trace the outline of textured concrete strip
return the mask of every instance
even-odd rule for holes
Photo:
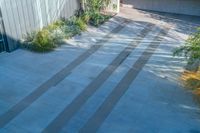
[[[158,36],[156,36],[149,46],[148,46],[142,54],[137,60],[132,67],[117,85],[109,95],[98,109],[94,114],[87,122],[84,126],[80,131],[82,133],[86,133],[93,132],[91,133],[97,132],[97,131],[107,117],[120,99],[124,94],[126,92],[130,85],[137,76],[144,66],[148,61],[155,51],[160,44],[160,42],[164,39],[159,37],[161,35],[163,36],[167,34],[169,29],[165,29],[167,30],[162,30]]]
[[[148,24],[144,29],[140,31],[140,32],[132,42],[112,61],[96,78],[79,94],[59,115],[45,128],[43,132],[46,133],[56,133],[60,131],[63,127],[63,126],[69,122],[69,121],[73,116],[84,104],[89,98],[89,97],[93,95],[98,88],[106,81],[109,77],[120,65],[129,55],[140,43],[145,36],[152,30],[154,26],[152,24]],[[140,40],[138,39],[136,38],[140,38]],[[136,39],[137,41],[134,40]]]
[[[2,115],[0,117],[0,126],[1,128],[5,126],[7,124],[20,113],[24,110],[30,105],[37,99],[47,91],[53,86],[55,86],[60,82],[67,76],[71,73],[71,71],[83,62],[91,55],[97,51],[102,45],[108,41],[114,36],[112,35],[117,33],[125,27],[127,23],[131,22],[127,20],[126,20],[124,21],[110,32],[110,33],[106,35],[94,45],[92,47],[82,54],[72,62],[57,73],[41,85],[31,93],[20,101],[6,112]]]

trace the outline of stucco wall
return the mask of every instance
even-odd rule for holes
[[[164,12],[175,13],[180,14],[184,14],[191,15],[200,16],[200,0],[124,0],[124,3],[127,4],[131,5],[135,8],[149,10],[159,11]]]

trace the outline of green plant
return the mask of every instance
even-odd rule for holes
[[[60,28],[65,24],[63,20],[58,20],[54,22],[55,23],[50,24],[47,26],[42,29],[45,29],[51,32]]]
[[[101,14],[102,13],[95,12],[97,13],[92,13],[91,16],[90,20],[90,24],[97,27],[101,24],[102,24],[110,18],[110,16]]]
[[[67,20],[63,19],[56,21],[53,23],[43,28],[42,30],[38,31],[32,32],[26,35],[22,43],[22,47],[35,51],[39,52],[43,52],[50,51],[57,47],[62,41],[65,38],[70,38],[77,34],[79,34],[87,29],[87,24],[92,24],[90,25],[98,26],[106,21],[110,18],[110,16],[101,14],[100,11],[102,8],[109,4],[110,0],[86,0],[87,2],[87,11],[86,9],[83,13],[83,10],[77,12],[77,16],[74,16]]]
[[[112,1],[110,0],[85,0],[85,8],[87,11],[94,12],[100,12],[100,10],[106,7],[107,5],[108,7],[108,4]]]
[[[81,16],[81,19],[87,24],[88,24],[91,17],[90,14],[90,12],[86,12],[88,11],[84,12]]]
[[[62,28],[63,33],[64,31],[65,37],[66,38],[70,38],[75,35],[78,34],[82,33],[81,32],[81,31],[85,31],[87,29],[87,25],[86,24],[81,18],[82,17],[76,17],[74,16],[72,17],[68,20],[65,21],[65,24]]]
[[[185,56],[188,62],[188,63],[192,64],[195,63],[195,62],[200,60],[200,28],[198,28],[197,31],[198,32],[196,32],[190,36],[184,45],[175,49],[174,51],[174,55],[177,56],[183,56],[181,55]]]
[[[51,36],[49,31],[45,29],[44,29],[40,31],[39,31],[35,37],[32,43],[31,48],[33,50],[39,52],[43,52],[50,51],[56,47],[56,43],[55,45],[53,38]]]
[[[80,28],[74,25],[65,25],[65,27],[64,25],[62,29],[65,35],[65,39],[66,37],[67,39],[72,37],[77,34],[80,34],[81,32]]]
[[[65,20],[64,19],[60,19],[60,20],[55,21],[53,24],[60,28],[63,26],[64,26],[65,22]]]
[[[45,27],[41,30],[40,31],[36,31],[29,33],[25,36],[23,41],[21,47],[29,49],[37,52],[41,52],[50,51],[54,48],[58,46],[58,44],[60,44],[65,37],[65,35],[62,29],[65,23],[63,20],[59,20]]]
[[[108,6],[111,2],[111,0],[83,0],[86,1],[81,3],[84,3],[84,14],[83,12],[81,19],[82,17],[82,19],[85,23],[89,23],[94,26],[98,26],[106,21],[110,18],[110,16],[102,14],[101,15],[101,10]]]
[[[86,24],[81,18],[81,17],[77,18],[75,20],[75,25],[79,27],[81,29],[79,30],[85,31],[87,29],[87,25]]]

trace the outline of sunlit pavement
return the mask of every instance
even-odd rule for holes
[[[20,133],[59,132],[68,133],[81,132],[88,133],[92,132],[113,133],[191,133],[196,133],[200,132],[200,109],[191,92],[181,86],[179,79],[180,75],[184,70],[185,63],[183,58],[173,57],[172,52],[174,48],[181,45],[198,24],[198,18],[187,16],[165,14],[135,10],[130,8],[122,8],[121,13],[107,22],[98,29],[91,27],[80,36],[77,36],[68,41],[54,52],[43,54],[34,53],[23,50],[17,50],[11,53],[4,53],[0,55],[0,132],[4,133]]]

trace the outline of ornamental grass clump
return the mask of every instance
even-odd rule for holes
[[[85,31],[87,28],[87,24],[80,18],[82,17],[79,17],[75,19],[75,21],[74,25],[75,25],[80,28],[81,31]]]
[[[81,14],[81,18],[84,23],[89,24],[90,18],[91,20],[91,14],[90,16],[91,13],[86,11]]]
[[[32,45],[31,49],[35,51],[42,52],[50,51],[54,49],[56,46],[56,44],[54,42],[53,38],[52,38],[50,33],[49,31],[44,29],[44,30],[39,31],[35,37],[32,43]]]

